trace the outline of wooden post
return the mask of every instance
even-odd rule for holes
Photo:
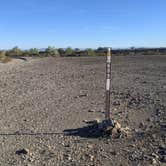
[[[111,83],[111,48],[108,48],[107,53],[106,69],[106,105],[105,116],[105,120],[109,121],[111,120],[110,117],[110,97]]]

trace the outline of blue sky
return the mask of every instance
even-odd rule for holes
[[[66,47],[70,46],[74,48],[84,48],[89,47],[96,48],[100,46],[125,47],[135,46],[136,47],[166,47],[166,0],[25,0],[1,0],[0,19],[0,49],[4,49],[11,48],[15,46],[18,46],[23,49],[32,48],[30,47],[44,48],[49,45],[57,47]]]

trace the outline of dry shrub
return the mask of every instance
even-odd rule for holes
[[[0,51],[0,62],[5,63],[6,63],[10,61],[12,60],[10,58],[6,56],[6,52],[4,51]]]

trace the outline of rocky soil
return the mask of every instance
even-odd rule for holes
[[[112,72],[111,111],[111,117],[120,123],[124,128],[127,127],[131,130],[127,138],[122,137],[118,138],[95,136],[91,135],[85,122],[96,119],[104,119],[105,72],[105,58],[101,57],[51,58],[29,58],[26,60],[15,60],[6,64],[0,64],[0,165],[5,166],[68,166],[126,166],[131,165],[135,166],[150,165],[162,166],[166,165],[166,56],[143,56],[121,56],[113,57]],[[68,135],[64,131],[69,131]]]

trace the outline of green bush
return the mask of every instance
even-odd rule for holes
[[[55,47],[48,46],[48,48],[46,48],[45,52],[47,56],[59,56],[60,55],[58,51]]]
[[[74,52],[72,48],[70,47],[68,47],[65,51],[65,55],[68,56],[74,55],[73,54]]]
[[[89,56],[94,56],[95,54],[94,50],[90,48],[87,48],[86,51],[86,55]]]
[[[29,56],[39,56],[39,50],[36,48],[32,48],[28,50],[27,53]]]
[[[23,51],[16,46],[17,47],[15,47],[12,49],[6,52],[6,55],[12,57],[22,56],[23,55]]]
[[[22,56],[26,57],[31,55],[29,54],[28,50],[25,51],[23,51]]]
[[[0,60],[2,60],[6,58],[6,52],[4,51],[0,51]]]
[[[0,51],[0,62],[6,63],[6,62],[10,61],[10,58],[6,56],[6,52],[4,51]]]
[[[65,52],[66,51],[62,48],[59,48],[58,51],[60,55],[60,56],[64,56]]]

